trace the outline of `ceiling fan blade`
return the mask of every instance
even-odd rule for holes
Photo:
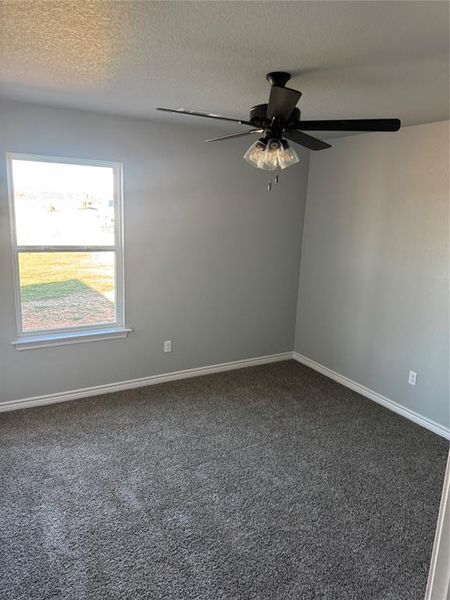
[[[331,147],[331,145],[323,141],[318,139],[299,131],[295,130],[287,130],[283,133],[283,137],[315,151],[320,150],[326,149]]]
[[[249,135],[259,133],[263,133],[264,129],[254,129],[245,132],[232,134],[213,138],[206,139],[205,142],[211,142],[225,140]]]
[[[289,88],[277,86],[272,86],[271,88],[267,112],[267,118],[270,120],[277,118],[283,123],[287,122],[293,110],[297,104],[301,96],[301,92]]]
[[[252,126],[253,124],[247,121],[238,119],[231,118],[220,115],[209,113],[200,112],[182,108],[180,109],[168,109],[170,108],[157,107],[156,110],[165,112],[201,117],[219,120],[239,123]]]
[[[294,129],[302,130],[325,131],[388,131],[390,132],[399,130],[401,126],[401,121],[398,119],[351,119],[349,120],[300,120]]]

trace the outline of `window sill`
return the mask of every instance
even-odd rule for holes
[[[47,347],[64,345],[81,343],[95,341],[100,341],[118,338],[126,338],[133,329],[122,327],[115,327],[113,328],[104,328],[95,330],[72,332],[53,333],[33,335],[25,335],[12,342],[18,351]]]

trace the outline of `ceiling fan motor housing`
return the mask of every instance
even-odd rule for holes
[[[272,124],[267,118],[267,113],[268,103],[257,105],[251,108],[250,113],[249,120],[254,126],[261,127],[268,127]],[[285,126],[294,125],[300,120],[301,113],[298,107],[295,107],[292,112],[287,123],[286,122]]]

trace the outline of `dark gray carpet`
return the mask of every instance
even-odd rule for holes
[[[111,600],[115,599],[220,600],[423,600],[448,446],[446,441],[306,368],[290,361],[271,365],[203,377],[45,407],[1,414],[0,483],[0,599],[5,600]]]

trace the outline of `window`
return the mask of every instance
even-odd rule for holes
[[[7,154],[10,198],[10,209],[16,290],[18,340],[14,342],[19,349],[96,338],[125,336],[128,330],[124,328],[123,271],[121,172],[121,164],[96,161],[12,154]]]

